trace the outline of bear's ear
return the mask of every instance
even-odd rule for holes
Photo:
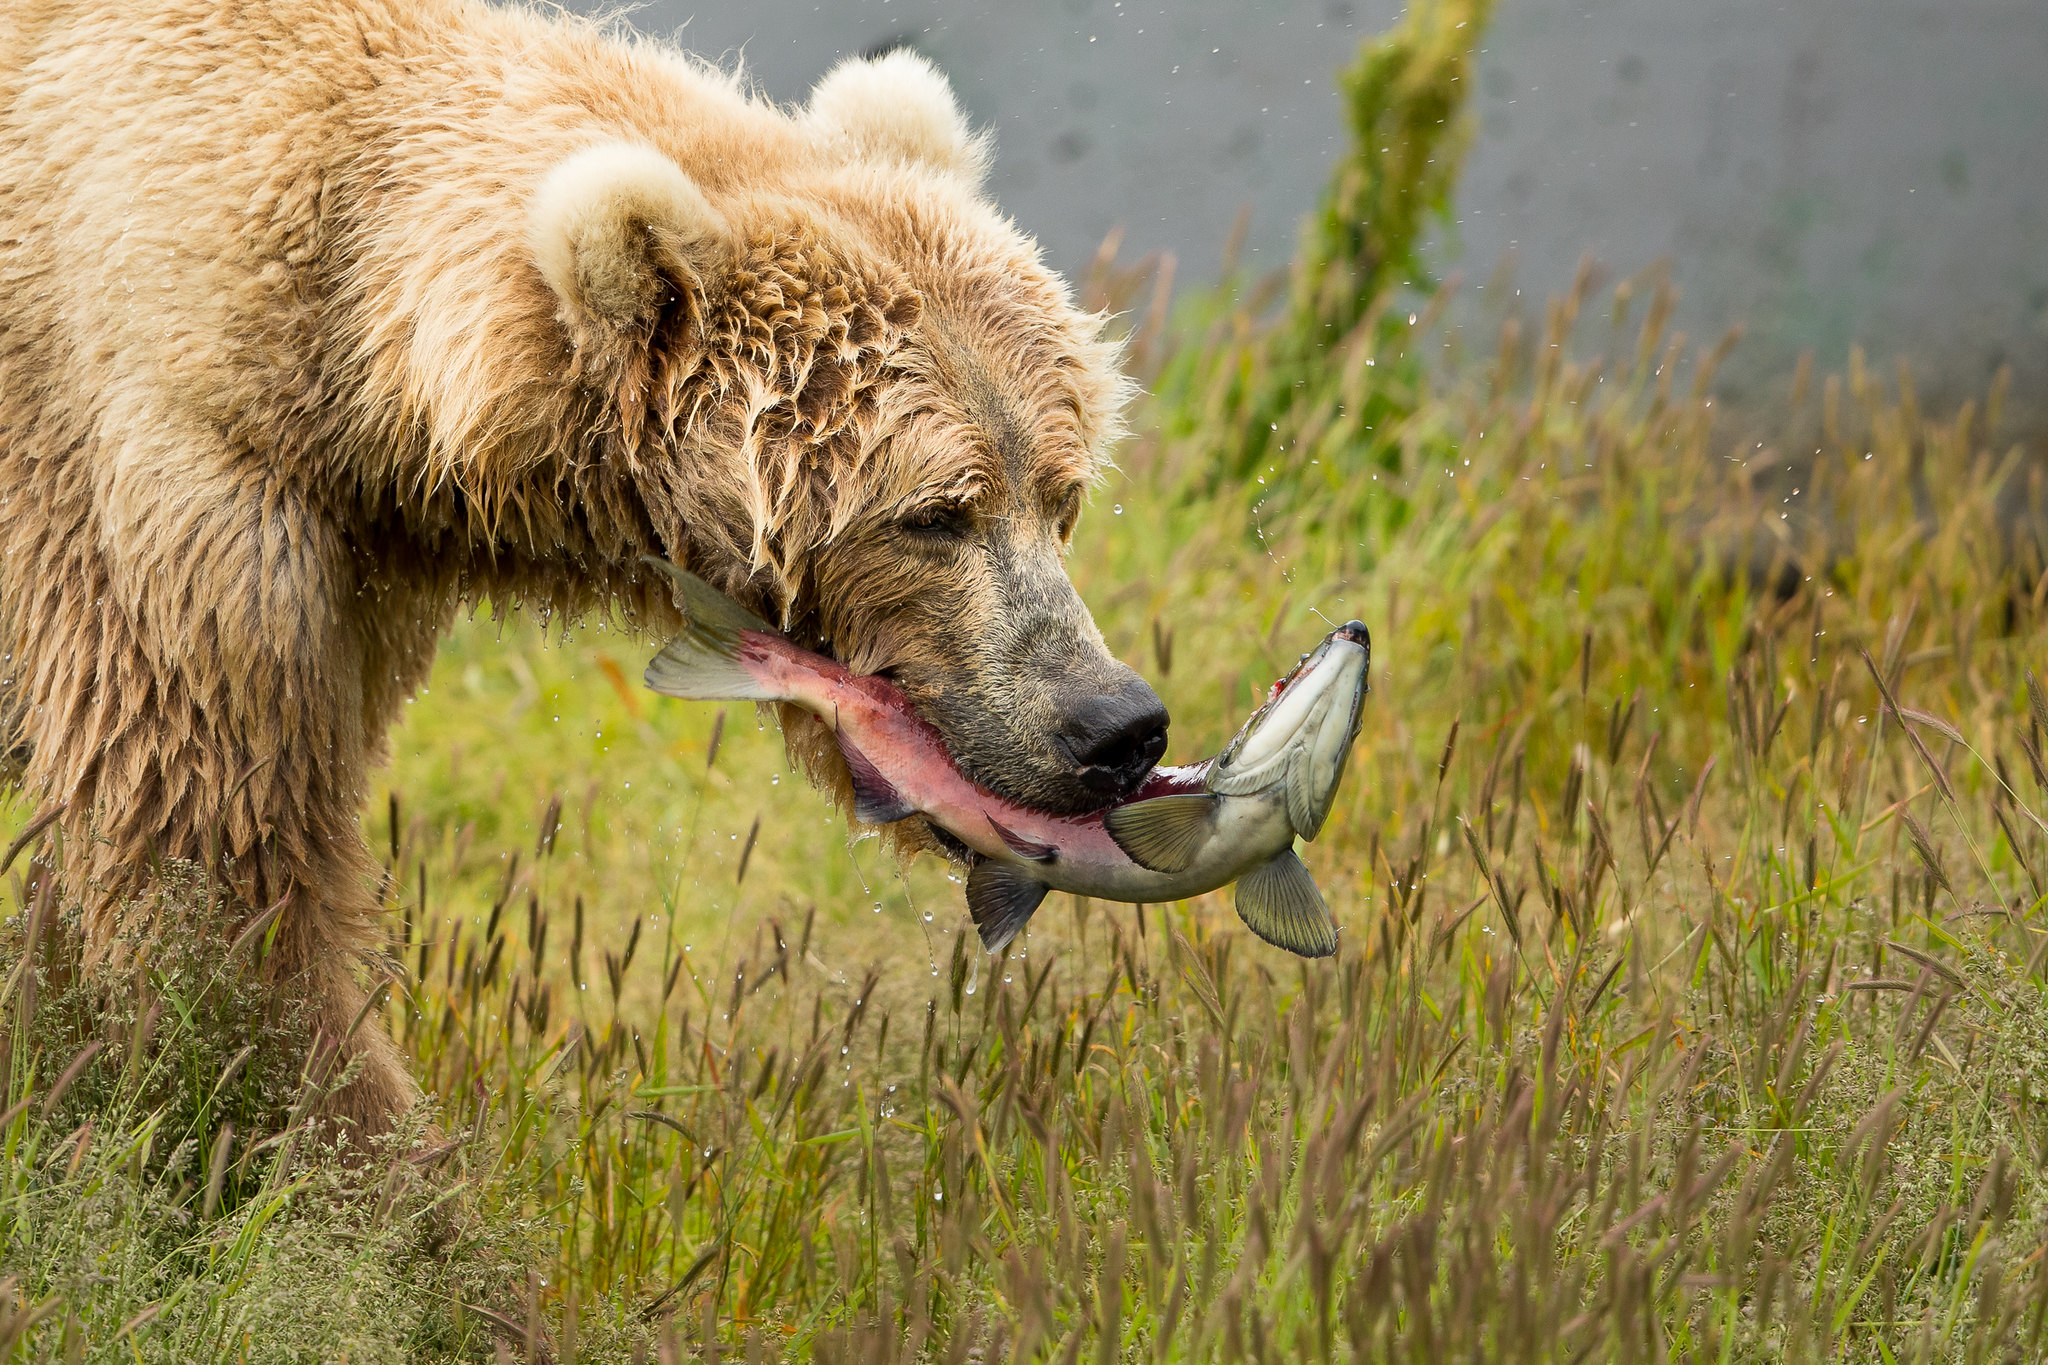
[[[856,158],[893,160],[931,166],[978,183],[989,160],[989,138],[972,132],[946,79],[927,58],[901,47],[876,59],[851,58],[831,70],[813,90],[804,118],[815,130],[847,146]]]
[[[674,291],[700,291],[726,270],[734,254],[730,226],[674,161],[647,146],[611,141],[587,148],[566,158],[544,177],[529,207],[528,241],[538,268],[561,301],[568,321],[603,325],[616,333],[649,325]]]

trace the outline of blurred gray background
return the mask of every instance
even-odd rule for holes
[[[1799,351],[1811,349],[1821,370],[1842,368],[1855,341],[1882,359],[1903,353],[1937,403],[1980,393],[1999,364],[2013,364],[2016,419],[2048,420],[2048,0],[1502,0],[1481,60],[1476,128],[1441,262],[1463,269],[1472,303],[1521,288],[1525,307],[1567,287],[1582,255],[1591,252],[1612,277],[1668,259],[1683,296],[1677,324],[1707,340],[1739,321],[1748,331],[1721,384],[1736,405],[1764,406],[1780,395]],[[992,190],[1060,268],[1081,275],[1111,228],[1122,228],[1121,258],[1172,251],[1183,285],[1213,280],[1239,209],[1250,206],[1245,264],[1281,266],[1344,138],[1332,78],[1364,39],[1398,17],[1390,0],[842,0],[654,0],[629,12],[632,26],[729,65],[740,59],[765,94],[794,103],[839,57],[908,43],[945,69],[972,118],[998,136]],[[1478,289],[1511,261],[1512,286]]]

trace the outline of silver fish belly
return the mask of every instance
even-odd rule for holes
[[[1021,928],[1049,888],[1125,901],[1176,901],[1236,882],[1239,917],[1262,939],[1306,957],[1333,954],[1339,930],[1315,884],[1293,849],[1294,839],[1314,840],[1325,822],[1356,734],[1369,675],[1370,639],[1363,625],[1352,621],[1331,634],[1284,678],[1221,754],[1203,768],[1202,790],[1136,798],[1102,813],[1103,826],[1131,863],[1062,859],[1053,847],[1035,859],[999,858],[977,861],[968,881],[968,905],[987,948],[999,951]]]

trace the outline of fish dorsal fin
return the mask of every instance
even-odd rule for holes
[[[1305,958],[1329,957],[1337,949],[1338,929],[1315,883],[1298,856],[1289,848],[1238,880],[1235,904],[1241,919],[1259,938]]]
[[[1104,815],[1104,827],[1118,845],[1133,861],[1150,871],[1176,874],[1191,865],[1212,830],[1217,797],[1206,792],[1157,797],[1116,807]]]
[[[1016,937],[1047,894],[1049,887],[1031,875],[1026,868],[982,857],[976,863],[968,879],[966,893],[970,914],[986,951],[998,953]]]
[[[1019,856],[1037,862],[1049,862],[1054,860],[1058,851],[1055,846],[1027,839],[1006,827],[990,816],[985,816],[994,832],[1010,850]]]
[[[687,616],[683,630],[652,659],[643,677],[651,690],[673,697],[701,700],[775,700],[775,696],[751,675],[740,659],[741,633],[749,630],[775,636],[774,629],[696,576],[664,561],[648,559],[676,584],[678,598]]]
[[[835,735],[851,776],[854,799],[853,815],[865,824],[882,825],[905,819],[919,812],[847,737],[842,730]]]

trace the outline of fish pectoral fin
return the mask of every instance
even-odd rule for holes
[[[1330,956],[1337,948],[1338,928],[1308,870],[1290,847],[1237,881],[1236,906],[1241,919],[1261,939],[1304,957],[1313,958]]]
[[[1050,888],[1021,867],[982,857],[976,863],[968,879],[966,893],[970,914],[986,950],[991,953],[998,953],[1016,937],[1047,894]]]
[[[1303,840],[1314,841],[1327,817],[1330,797],[1334,796],[1334,790],[1323,793],[1320,802],[1311,762],[1305,757],[1290,771],[1286,788],[1286,804],[1290,825]]]
[[[1055,846],[1027,839],[1006,827],[992,817],[984,816],[999,839],[1018,856],[1037,862],[1049,862],[1054,860],[1058,851]]]
[[[1219,798],[1206,792],[1157,797],[1116,807],[1104,815],[1104,827],[1120,848],[1135,862],[1150,871],[1175,874],[1192,864],[1213,828],[1215,810]]]
[[[859,822],[874,825],[882,825],[905,819],[919,812],[843,733],[836,733],[839,748],[849,770],[854,796],[853,815]]]

